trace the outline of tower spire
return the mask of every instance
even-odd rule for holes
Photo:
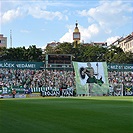
[[[73,33],[73,38],[74,44],[74,48],[76,48],[79,43],[80,45],[80,33],[78,28],[78,24],[77,19],[75,24],[76,26]]]
[[[77,19],[76,21],[76,24],[75,24],[77,28],[78,24]]]

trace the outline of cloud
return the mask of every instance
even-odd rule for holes
[[[58,18],[60,21],[63,17],[63,14],[61,12],[57,11],[53,12],[47,11],[37,6],[35,8],[29,7],[28,12],[28,14],[34,17],[35,18],[39,18],[37,19],[42,18],[43,18],[47,20],[53,20],[54,18]]]
[[[73,40],[73,35],[74,25],[67,25],[66,27],[68,30],[69,31],[65,33],[59,40],[59,42],[72,42]]]
[[[32,31],[24,29],[19,32],[26,33],[30,33]]]
[[[59,20],[66,19],[64,20],[68,20],[68,16],[61,12],[57,11],[52,11],[47,9],[47,6],[52,6],[52,2],[50,5],[50,2],[46,1],[45,2],[43,1],[38,1],[34,0],[29,2],[22,1],[24,2],[20,1],[12,2],[8,1],[4,3],[3,1],[2,3],[0,16],[1,18],[2,23],[6,23],[11,21],[22,16],[26,16],[29,15],[33,17],[34,18],[40,19],[40,18],[48,20],[52,20],[56,18]],[[7,8],[2,8],[2,7],[6,6],[5,7]],[[53,2],[53,6],[55,5]]]
[[[119,38],[121,37],[119,36],[113,36],[115,37],[111,37],[106,40],[107,44],[108,45],[112,44],[114,42]]]
[[[91,9],[87,10],[78,11],[78,13],[81,17],[82,16],[88,17],[88,22],[93,22],[99,25],[105,32],[106,33],[111,33],[113,28],[115,28],[119,26],[119,27],[123,25],[127,24],[127,23],[132,21],[132,15],[133,9],[131,5],[132,4],[121,2],[123,1],[101,1],[98,6],[94,8],[89,8]],[[131,14],[128,17],[127,13]]]
[[[3,14],[1,14],[1,19],[2,23],[5,23],[14,19],[18,17],[22,16],[22,14],[20,8],[15,9],[9,10]]]
[[[80,30],[81,28],[81,40],[85,40],[83,41],[86,42],[90,41],[90,39],[99,33],[99,27],[95,24],[91,24],[93,25],[88,26],[88,28],[81,27]]]
[[[94,39],[95,40],[97,39],[95,38],[99,36],[101,37],[107,35],[105,34],[111,35],[112,31],[129,23],[130,22],[132,22],[132,15],[133,9],[131,5],[131,3],[119,1],[100,1],[98,6],[96,7],[91,8],[87,10],[86,9],[79,11],[77,11],[77,14],[83,17],[87,17],[89,26],[87,28],[82,26],[79,26],[79,27],[81,34],[81,40],[83,40],[86,42],[87,42]],[[74,28],[70,27],[68,28],[68,32],[63,35],[60,39],[61,42],[66,41],[72,42],[73,40],[72,35]],[[119,36],[115,36],[115,37],[108,38],[106,42],[111,43],[116,40]],[[127,14],[128,12],[128,16]],[[99,41],[101,41],[100,39]]]

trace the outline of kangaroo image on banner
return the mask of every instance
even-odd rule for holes
[[[73,64],[75,72],[76,88],[77,94],[83,94],[91,96],[96,96],[107,95],[109,91],[108,74],[107,70],[107,66],[106,62],[74,62],[73,60]]]

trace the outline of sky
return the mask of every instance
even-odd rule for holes
[[[133,32],[133,0],[0,0],[0,33],[7,37],[7,48],[10,48],[11,44],[10,43],[10,37],[12,37],[12,47],[21,47],[25,46],[27,48],[35,44],[37,48],[46,48],[47,43],[56,42],[73,42],[73,33],[75,26],[76,20],[78,23],[78,27],[81,34],[81,42],[87,43],[94,42],[107,42],[108,45],[113,42],[117,39],[123,36],[124,37]]]

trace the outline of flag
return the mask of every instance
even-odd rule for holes
[[[93,84],[93,88],[92,88],[96,95],[100,94],[101,95],[108,92],[107,90],[109,89],[108,78],[107,70],[107,66],[106,62],[98,62],[100,63],[93,62],[89,62],[90,65],[91,63],[91,68],[93,68],[94,72],[94,73],[93,77],[98,81],[99,81],[99,82],[90,82],[89,83],[92,83]],[[88,82],[89,77],[86,73],[85,74],[83,70],[88,67],[89,68],[87,64],[89,63],[87,62],[73,62],[74,69],[75,73],[76,86],[77,94],[87,94],[88,87]],[[97,71],[97,67],[99,67],[99,70],[98,75],[96,75]],[[99,85],[100,82],[101,81],[100,78],[102,77],[102,84]],[[91,81],[92,77],[91,78],[89,81]],[[98,77],[95,77],[96,76]]]

